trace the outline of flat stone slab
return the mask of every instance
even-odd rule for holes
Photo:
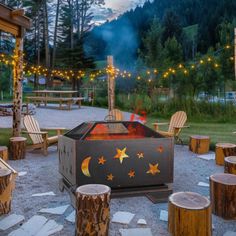
[[[168,220],[168,211],[164,210],[161,210],[160,213],[160,220],[165,221],[167,222]]]
[[[15,225],[20,223],[21,222],[25,219],[25,217],[21,215],[12,214],[8,216],[7,216],[0,221],[0,230],[6,230],[11,227]]]
[[[209,187],[209,183],[201,182],[200,183],[199,181],[198,186],[205,187]]]
[[[134,228],[130,229],[120,229],[119,232],[120,232],[121,236],[152,236],[152,233],[150,228]]]
[[[114,214],[111,222],[113,223],[128,224],[130,223],[133,218],[135,214],[128,212],[119,211]]]
[[[18,176],[20,177],[26,175],[28,173],[25,171],[20,171],[22,172],[18,172]]]
[[[147,225],[147,223],[145,219],[139,219],[137,222],[137,224],[142,225]]]
[[[51,192],[39,193],[33,194],[32,197],[36,197],[47,196],[55,196],[56,194],[54,192],[50,191]]]
[[[72,223],[75,223],[75,212],[74,210],[71,214],[66,217],[66,220]]]
[[[63,205],[65,206],[61,206],[53,208],[44,208],[39,211],[41,213],[46,213],[58,215],[62,215],[66,210],[69,206],[70,205]]]
[[[53,220],[48,220],[47,218],[43,216],[36,215],[31,218],[18,229],[11,232],[8,236],[48,236],[62,230],[63,226],[58,224]]]
[[[204,155],[197,155],[197,159],[198,158],[209,161],[210,160],[215,160],[215,154],[208,154]]]

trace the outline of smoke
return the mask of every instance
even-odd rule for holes
[[[138,41],[137,32],[136,32],[128,19],[124,17],[123,17],[118,20],[114,21],[111,23],[107,23],[103,26],[101,28],[97,33],[99,34],[98,37],[100,36],[103,41],[105,42],[106,48],[103,49],[105,53],[104,52],[104,56],[108,55],[112,55],[113,56],[117,66],[125,68],[130,68],[136,59],[138,46],[139,45]]]

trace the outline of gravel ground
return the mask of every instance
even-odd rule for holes
[[[39,152],[28,152],[25,160],[15,161],[9,161],[9,164],[18,171],[27,171],[27,175],[21,177],[17,177],[16,184],[16,188],[13,194],[12,209],[12,213],[20,214],[24,215],[27,220],[38,212],[41,208],[54,207],[61,205],[69,204],[70,200],[67,192],[61,193],[58,188],[58,182],[59,178],[57,153],[55,147],[49,147],[49,156],[45,157]],[[197,186],[198,181],[208,182],[207,177],[214,173],[223,172],[223,167],[216,166],[213,160],[207,161],[196,158],[196,155],[188,151],[188,146],[175,145],[174,186],[173,184],[174,192],[179,191],[192,191],[197,192],[205,196],[209,196],[209,188]],[[130,228],[139,227],[136,222],[140,218],[146,219],[148,228],[149,226],[154,236],[163,235],[169,235],[167,231],[167,222],[159,221],[160,210],[167,210],[167,203],[158,204],[154,204],[145,197],[134,197],[132,198],[111,199],[111,215],[118,211],[127,211],[135,213],[135,217],[128,226],[112,223],[110,225],[110,236],[120,235],[118,231],[121,228]],[[48,218],[56,220],[56,222],[64,226],[63,230],[55,235],[68,236],[74,235],[75,228],[74,224],[66,221],[65,217],[69,215],[73,210],[71,206],[62,216],[58,216],[47,214],[41,214]],[[227,231],[236,231],[236,221],[226,221],[213,215],[213,222],[215,229],[213,235],[222,236]],[[57,196],[31,197],[33,193],[53,191]],[[9,230],[0,233],[0,235],[6,235],[19,226],[15,226]]]
[[[40,127],[48,128],[51,127],[61,127],[71,129],[83,122],[88,121],[104,120],[105,116],[108,114],[108,110],[103,108],[91,107],[87,106],[83,106],[79,109],[78,110],[78,106],[73,106],[73,110],[67,110],[51,109],[58,107],[58,104],[50,104],[47,108],[41,107],[43,108],[36,108],[36,114],[33,116],[36,118],[40,125]],[[0,116],[0,127],[3,128],[8,128],[12,127],[12,118],[13,117],[9,116],[4,117]],[[127,112],[123,112],[125,120],[129,120],[131,114]]]

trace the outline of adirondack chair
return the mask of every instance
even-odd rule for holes
[[[121,111],[118,109],[113,109],[105,118],[105,120],[112,121],[120,121],[124,120],[124,117],[122,111]]]
[[[155,131],[167,137],[174,137],[176,141],[177,142],[181,142],[179,143],[183,144],[183,142],[181,138],[179,136],[182,129],[182,128],[186,128],[190,126],[184,126],[187,120],[187,116],[185,112],[183,111],[179,111],[175,113],[174,113],[171,118],[170,123],[157,123],[153,123]],[[168,131],[163,131],[159,130],[159,126],[163,125],[167,125],[169,124],[169,126]]]
[[[58,140],[58,136],[61,135],[63,130],[66,130],[63,128],[54,128],[42,129],[45,131],[41,131],[40,127],[37,121],[38,120],[35,120],[33,116],[29,115],[25,115],[23,119],[23,123],[26,130],[22,132],[28,134],[32,141],[32,145],[30,147],[34,149],[39,149],[40,147],[43,151],[43,153],[46,157],[48,153],[48,151],[47,150],[49,146],[56,144],[57,144]],[[55,130],[57,131],[57,135],[55,136],[48,137],[48,132],[46,132],[50,130]]]

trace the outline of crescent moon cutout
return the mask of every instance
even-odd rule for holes
[[[88,157],[84,159],[81,165],[81,170],[84,175],[88,177],[91,177],[89,170],[89,165],[91,158],[92,157]]]

